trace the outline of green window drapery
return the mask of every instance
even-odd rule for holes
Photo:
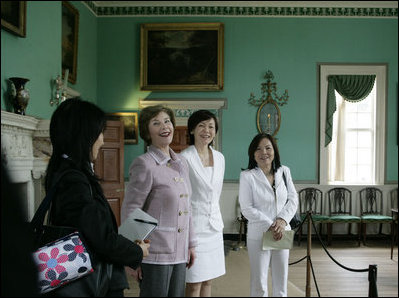
[[[373,88],[376,76],[374,75],[329,75],[328,78],[327,105],[327,109],[325,131],[325,147],[330,143],[332,138],[333,124],[333,115],[336,110],[336,103],[335,90],[347,101],[351,102],[355,102],[360,101],[367,97]]]

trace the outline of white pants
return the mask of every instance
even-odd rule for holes
[[[279,250],[262,250],[262,240],[257,240],[247,239],[247,245],[251,271],[250,282],[250,293],[251,297],[268,297],[268,270],[270,264],[272,280],[272,297],[287,297],[288,264],[289,260],[289,249]]]

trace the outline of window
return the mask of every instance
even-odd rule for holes
[[[384,183],[385,163],[385,125],[386,65],[320,65],[320,184],[332,184],[375,185]],[[326,147],[324,146],[325,134],[326,105],[327,91],[327,76],[340,74],[368,75],[375,74],[376,78],[374,88],[366,98],[359,102],[353,103],[346,101],[336,92],[337,104],[337,109],[334,115],[333,135],[331,143]]]
[[[346,182],[355,184],[359,183],[366,184],[373,184],[375,180],[375,165],[374,161],[375,135],[375,117],[376,89],[374,84],[374,88],[366,98],[359,102],[353,103],[345,101],[336,90],[335,94],[337,99],[337,110],[334,114],[334,126],[333,135],[329,150],[329,159],[331,165],[329,169],[329,181],[334,182],[342,183]]]

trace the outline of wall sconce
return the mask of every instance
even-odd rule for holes
[[[50,105],[53,106],[54,104],[58,105],[67,99],[67,85],[69,73],[69,69],[66,69],[65,74],[64,80],[63,82],[60,75],[58,75],[53,81],[53,88],[55,89],[53,97],[50,101]]]
[[[281,114],[278,105],[282,106],[287,103],[289,97],[287,89],[281,97],[279,97],[276,92],[277,90],[276,84],[278,83],[272,82],[274,75],[269,69],[264,76],[265,82],[261,84],[261,91],[262,95],[260,99],[256,99],[252,91],[248,100],[250,104],[258,107],[257,118],[257,126],[259,132],[266,132],[274,137],[277,133],[280,128],[281,120]]]

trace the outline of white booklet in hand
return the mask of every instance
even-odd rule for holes
[[[136,208],[123,222],[119,228],[119,233],[133,242],[137,240],[142,240],[146,239],[151,232],[155,229],[158,223],[158,220],[154,218],[139,208]]]
[[[295,232],[294,230],[284,230],[282,239],[278,240],[279,241],[274,240],[272,231],[268,231],[263,233],[263,244],[262,249],[265,250],[272,250],[287,249],[291,249],[293,245],[293,243]]]

